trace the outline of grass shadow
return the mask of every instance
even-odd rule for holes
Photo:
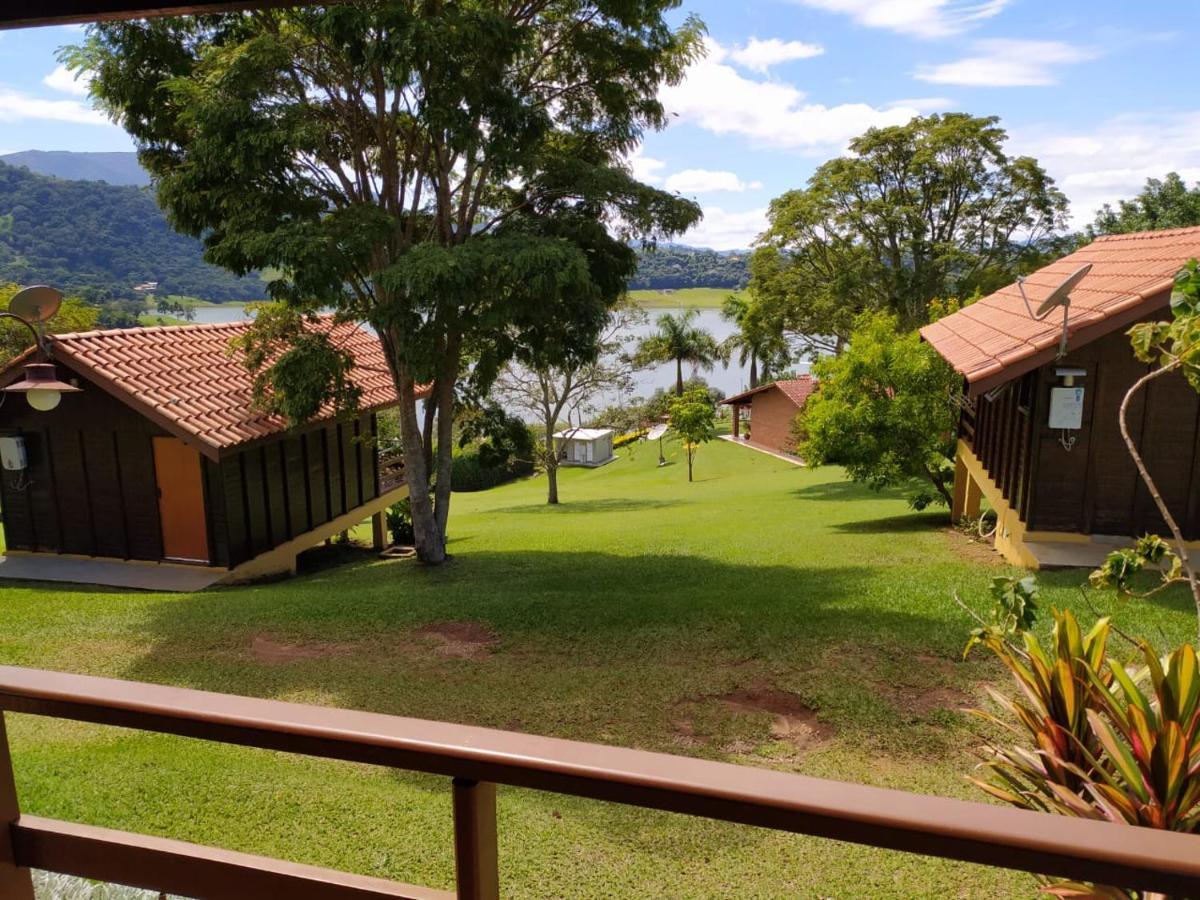
[[[794,489],[791,494],[798,499],[814,501],[842,502],[864,500],[878,500],[882,499],[903,500],[906,496],[903,488],[886,488],[882,490],[875,490],[866,485],[848,481],[838,481],[826,481]]]
[[[945,528],[950,524],[945,510],[936,512],[918,512],[876,519],[856,520],[834,524],[829,527],[842,533],[865,534],[880,534],[918,532],[925,532]]]
[[[630,556],[590,552],[466,552],[445,568],[397,567],[382,578],[378,563],[359,564],[242,592],[235,601],[223,591],[196,594],[147,610],[144,651],[128,662],[120,677],[261,697],[313,697],[341,707],[502,727],[517,721],[523,730],[569,737],[596,736],[609,709],[663,708],[663,697],[696,692],[695,684],[718,682],[772,666],[792,667],[848,640],[888,655],[903,647],[927,650],[949,631],[943,613],[932,609],[886,608],[849,601],[869,590],[878,575],[871,565],[754,566],[682,555]],[[448,658],[414,632],[423,625],[464,621],[479,624],[496,642],[481,658]],[[302,649],[282,664],[256,656],[254,647],[264,640]],[[947,654],[958,650],[958,634],[945,641]]]
[[[628,498],[600,498],[589,500],[563,501],[555,505],[542,502],[495,508],[489,512],[498,513],[513,514],[545,512],[558,514],[563,513],[583,513],[628,512],[643,510],[668,508],[685,504],[689,501],[675,499],[663,500]]]

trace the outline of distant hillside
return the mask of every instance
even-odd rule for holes
[[[654,249],[641,249],[638,272],[629,284],[630,290],[655,289],[711,288],[734,289],[744,288],[749,279],[748,253],[725,253],[676,245],[660,245]]]
[[[38,174],[73,180],[104,181],[113,185],[147,186],[150,182],[149,176],[138,163],[135,152],[86,152],[29,150],[0,156],[0,161],[13,166],[23,166]]]
[[[131,287],[144,281],[159,281],[161,292],[196,296],[207,300],[262,299],[263,287],[257,279],[239,279],[202,261],[199,242],[172,232],[146,188],[150,180],[133,153],[99,153],[32,150],[0,156],[0,281],[52,281],[60,287],[92,287],[127,296]],[[746,252],[720,252],[664,242],[653,249],[639,247],[640,268],[629,284],[630,290],[673,290],[689,288],[743,289],[749,279]],[[19,202],[25,211],[12,222],[11,231],[6,230],[4,215],[17,212]],[[92,217],[86,229],[79,214]]]
[[[214,301],[263,299],[265,288],[258,278],[240,278],[203,261],[200,242],[172,231],[148,189],[52,178],[0,163],[0,282],[47,283],[66,290],[118,297],[133,297],[132,287],[143,282],[158,281],[160,293],[186,295]]]

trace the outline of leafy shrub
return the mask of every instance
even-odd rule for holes
[[[649,431],[644,428],[639,428],[616,436],[613,441],[613,448],[616,449],[628,445],[644,438]]]
[[[979,710],[975,714],[1025,739],[1021,746],[989,747],[981,767],[992,780],[970,779],[989,794],[1018,807],[1081,818],[1200,834],[1200,668],[1194,647],[1185,643],[1162,660],[1147,642],[1138,644],[1144,666],[1129,672],[1121,662],[1108,658],[1109,621],[1103,618],[1085,635],[1071,612],[1055,610],[1051,646],[1045,647],[1027,631],[1022,633],[1022,647],[990,634],[981,639],[1013,674],[1021,693],[1015,701],[992,691],[994,700],[1008,713],[1006,720]],[[1137,897],[1120,888],[1057,881],[1047,886],[1048,893],[1064,896]],[[1010,597],[1012,609],[1025,606],[1022,598]]]
[[[415,533],[413,528],[410,499],[406,497],[389,507],[386,513],[386,524],[393,544],[399,545],[410,546],[415,543]]]

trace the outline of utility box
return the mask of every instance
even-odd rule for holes
[[[24,439],[18,436],[0,437],[0,468],[6,471],[22,471],[26,469],[28,464]]]
[[[1084,387],[1056,387],[1051,389],[1048,426],[1052,428],[1079,430],[1082,426],[1084,398]]]

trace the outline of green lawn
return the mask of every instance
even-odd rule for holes
[[[772,766],[819,776],[978,799],[961,775],[971,768],[974,727],[957,709],[1002,676],[984,657],[958,660],[970,622],[951,603],[951,591],[982,601],[989,578],[1003,570],[975,545],[941,527],[939,514],[910,514],[902,500],[847,484],[835,469],[805,470],[721,441],[701,448],[692,485],[676,447],[668,447],[672,465],[657,469],[655,446],[636,446],[607,468],[563,472],[561,508],[546,508],[540,478],[473,495],[456,495],[451,520],[453,564],[432,572],[405,561],[363,561],[284,582],[180,596],[34,586],[4,588],[0,660],[11,663],[462,722]],[[35,813],[176,837],[442,887],[452,881],[450,802],[445,780],[15,715],[11,731],[23,807]],[[500,796],[502,879],[508,897],[989,897],[1034,895],[1029,876],[527,791],[502,789]],[[1179,594],[1114,609],[1122,627],[1180,641],[1194,630],[1188,600]],[[1082,572],[1047,575],[1048,601],[1074,605]],[[444,623],[474,623],[475,634],[443,629]]]
[[[719,309],[728,296],[733,295],[745,296],[745,292],[722,288],[689,288],[671,291],[643,290],[630,291],[629,296],[638,305],[648,309],[698,308],[703,309]]]

